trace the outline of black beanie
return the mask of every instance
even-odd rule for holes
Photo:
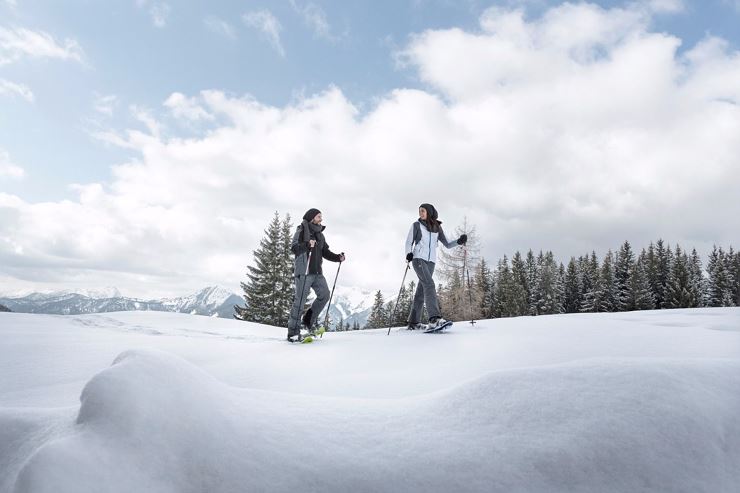
[[[430,218],[435,220],[438,218],[438,214],[436,209],[435,209],[433,205],[427,203],[423,203],[419,207],[426,209],[427,212],[430,217]]]
[[[318,209],[314,208],[311,208],[304,214],[303,219],[307,221],[308,222],[312,222],[313,220],[316,216],[317,215],[321,213]]]

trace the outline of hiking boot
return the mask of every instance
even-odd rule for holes
[[[424,324],[420,323],[409,323],[408,327],[407,325],[407,330],[421,330],[425,328],[426,328]]]
[[[435,317],[431,319],[430,318],[430,323],[428,324],[427,329],[428,330],[432,331],[448,323],[448,321],[441,317]]]

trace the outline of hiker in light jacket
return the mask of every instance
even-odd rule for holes
[[[423,329],[420,318],[425,304],[429,320],[429,328],[438,327],[448,322],[441,316],[434,282],[432,276],[435,268],[437,243],[439,240],[448,249],[467,243],[467,235],[463,234],[456,241],[448,241],[442,229],[437,212],[433,205],[424,202],[419,208],[419,219],[412,224],[406,240],[406,260],[410,262],[419,279],[408,320],[408,329]]]
[[[343,262],[345,258],[344,253],[338,254],[331,252],[323,234],[325,226],[321,225],[322,215],[318,209],[312,208],[305,213],[302,223],[298,226],[292,240],[291,249],[295,256],[294,278],[295,282],[295,297],[288,324],[288,341],[293,342],[299,342],[303,338],[300,332],[302,322],[310,334],[316,331],[316,320],[328,301],[330,293],[326,280],[323,275],[322,262],[324,258],[333,262]],[[305,314],[301,317],[304,304],[311,289],[315,292],[316,298]]]

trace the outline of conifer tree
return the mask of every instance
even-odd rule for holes
[[[618,298],[616,281],[614,269],[614,255],[610,249],[604,259],[601,270],[601,279],[603,291],[603,304],[602,302],[603,311],[613,312],[614,311],[618,311]]]
[[[689,279],[693,298],[695,299],[694,307],[701,307],[705,306],[706,292],[706,283],[704,278],[701,260],[696,250],[697,249],[692,249],[690,260],[690,264]]]
[[[666,296],[664,302],[666,308],[688,308],[696,305],[696,301],[693,296],[693,292],[690,279],[690,264],[687,256],[682,250],[679,245],[676,245],[673,260],[672,267],[667,287]]]
[[[387,326],[389,313],[387,313],[383,296],[381,291],[379,289],[375,295],[374,302],[365,329],[382,328]]]
[[[644,248],[635,265],[633,274],[630,280],[630,293],[631,297],[630,304],[633,310],[650,310],[655,308],[655,302],[653,293],[650,284],[647,272],[648,255]]]
[[[287,326],[293,295],[293,282],[292,253],[290,249],[291,233],[290,216],[286,215],[281,224],[279,213],[276,211],[261,240],[258,248],[254,252],[254,265],[248,265],[247,282],[240,283],[244,293],[245,306],[235,305],[235,318],[242,320],[277,326]]]
[[[582,285],[581,277],[575,258],[571,257],[570,261],[569,261],[565,277],[565,313],[575,313],[579,311],[582,303]]]
[[[615,266],[615,282],[617,290],[617,305],[618,311],[625,311],[634,310],[633,300],[633,296],[631,292],[631,278],[633,273],[635,261],[631,246],[628,241],[625,241],[618,251]]]

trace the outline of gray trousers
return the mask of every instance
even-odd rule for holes
[[[435,284],[432,277],[436,263],[414,258],[412,261],[412,266],[418,277],[418,281],[408,321],[411,324],[419,323],[425,304],[429,318],[441,317],[436,291]]]
[[[313,287],[316,297],[311,306],[312,313],[311,324],[314,325],[320,313],[328,302],[330,294],[326,279],[320,274],[310,274],[295,277],[295,296],[288,323],[288,336],[297,335],[300,331],[303,307],[310,291]]]

